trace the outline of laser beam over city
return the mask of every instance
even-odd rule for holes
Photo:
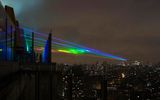
[[[74,55],[81,54],[92,54],[106,58],[116,59],[117,60],[125,61],[128,60],[117,56],[116,56],[106,53],[102,52],[98,50],[97,50],[87,47],[71,42],[64,40],[63,40],[59,38],[57,38],[53,36],[52,39],[53,37],[52,43],[66,48],[67,49],[60,49],[54,48],[52,49],[57,49],[57,51],[65,53],[76,54]],[[32,30],[27,28],[23,28],[24,31],[27,31],[24,33],[29,33],[34,32],[35,34],[39,34],[36,36],[44,36],[40,38],[41,37],[36,37],[35,40],[38,41],[44,42],[45,40],[44,38],[48,37],[47,36],[47,34],[46,33],[42,33],[36,32]],[[31,38],[29,35],[29,34],[25,37],[29,37]]]
[[[160,0],[0,0],[0,100],[160,100],[160,45],[159,47],[160,41],[160,14],[158,13],[160,10]]]

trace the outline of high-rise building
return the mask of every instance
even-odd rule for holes
[[[51,48],[52,44],[52,34],[50,33],[48,37],[48,41],[47,39],[45,46],[42,57],[42,62],[45,63],[51,63],[51,58],[52,50],[51,52],[52,46]]]
[[[23,28],[20,27],[19,23],[16,19],[14,11],[15,10],[11,7],[7,6],[3,7],[1,3],[0,4],[0,61],[10,61],[27,62],[35,62],[34,56],[34,35],[31,35],[30,38],[28,38],[26,37],[26,33]],[[32,32],[29,33],[32,34]],[[51,47],[50,45],[49,47]],[[50,50],[49,48],[48,50]],[[30,42],[31,41],[33,42]]]

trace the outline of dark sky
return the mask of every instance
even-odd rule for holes
[[[19,6],[19,10],[17,9],[17,16],[21,24],[22,24],[38,31],[45,32],[49,32],[50,28],[55,29],[53,34],[57,37],[74,42],[93,48],[109,53],[127,58],[133,60],[137,60],[150,61],[155,62],[160,61],[160,4],[160,0],[15,0],[14,4],[16,4],[15,8]],[[99,60],[106,60],[104,59],[100,59],[96,57],[82,56],[58,55],[56,53],[56,57],[53,59],[60,62],[80,62],[84,63],[89,62],[93,62]]]

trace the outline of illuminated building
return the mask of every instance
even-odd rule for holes
[[[51,63],[51,57],[52,51],[51,50],[52,46],[51,42],[52,40],[52,36],[50,32],[47,42],[46,40],[46,42],[45,46],[42,57],[42,62],[45,63]]]

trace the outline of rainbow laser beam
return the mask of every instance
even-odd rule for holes
[[[72,49],[68,51],[73,51],[74,53],[74,50],[77,51],[75,50],[79,51],[78,49],[80,49],[80,48],[70,45],[66,44],[53,41],[52,40],[52,44],[57,44],[55,45],[63,46],[68,48],[72,48]],[[35,37],[36,43],[37,41],[40,42],[41,40],[41,43],[46,44],[43,42],[47,41],[44,39]],[[30,39],[33,37],[26,35],[28,36],[24,36]],[[84,51],[85,50],[80,50],[80,51]],[[29,41],[28,39],[27,41]],[[86,51],[88,51],[87,49]],[[74,48],[74,49],[73,50],[73,48]]]
[[[84,54],[82,53],[86,54],[84,53],[93,54],[99,56],[105,57],[106,58],[110,58],[123,61],[124,61],[128,60],[117,56],[116,56],[106,53],[100,51],[95,49],[84,46],[71,42],[64,40],[54,37],[53,38],[54,41],[51,43],[58,45],[71,48],[74,48],[74,51],[73,49],[61,50],[61,49],[57,51],[61,52],[75,54]],[[42,33],[36,32],[26,28],[23,28],[24,30],[30,32],[34,32],[34,33],[44,37],[46,37],[48,36],[44,33]],[[83,52],[79,52],[79,50],[82,50],[86,52],[81,53]],[[43,39],[38,39],[44,41],[46,40]],[[57,41],[59,42],[54,42]]]
[[[86,53],[85,50],[79,49],[74,49],[70,48],[72,49],[62,50],[61,49],[57,51],[67,53],[73,54],[77,54],[75,55],[82,54]]]
[[[105,58],[109,58],[123,61],[124,61],[128,60],[117,56],[116,56],[106,53],[100,51],[95,49],[84,46],[68,41],[58,38],[54,37],[51,38],[53,38],[52,43],[53,44],[59,46],[59,48],[58,49],[54,48],[55,49],[57,50],[55,51],[66,53],[78,55],[76,54],[90,54],[103,57]],[[31,36],[27,34],[34,32],[35,33],[37,37],[35,37],[36,48],[40,47],[40,46],[44,45],[46,40],[43,38],[47,38],[48,36],[47,34],[38,32],[32,30],[27,28],[23,28],[24,32],[25,30],[25,37],[27,42],[30,38],[31,40]]]
[[[59,46],[60,47],[55,49],[57,49],[57,51],[66,53],[75,54],[75,55],[80,54],[90,54],[99,56],[107,58],[110,58],[123,61],[124,61],[128,60],[121,57],[115,56],[111,54],[103,52],[100,51],[95,49],[91,48],[75,43],[61,39],[60,38],[52,37],[53,39],[52,44],[57,45],[55,46]],[[43,38],[47,38],[48,36],[47,34],[34,31],[30,29],[24,27],[20,27],[27,32],[24,34],[26,35],[33,32],[38,36],[35,38],[36,48],[37,48],[45,44],[46,40]],[[27,47],[27,51],[29,51],[29,48],[32,46],[30,46],[31,44],[29,40],[30,36],[25,36],[25,40]],[[4,42],[3,40],[0,42]],[[6,40],[9,41],[11,40]]]
[[[66,47],[65,51],[64,49],[58,49],[57,51],[66,53],[75,54],[83,54],[88,53],[88,50],[86,50],[78,48],[70,48],[73,47],[65,44],[64,44],[56,42],[51,42],[54,44],[64,47]],[[41,46],[45,44],[44,41],[46,40],[41,41],[43,40],[39,41],[37,41],[37,38],[34,39],[36,39],[35,43],[37,47],[38,45],[38,48],[41,44]],[[32,40],[27,40],[30,41]],[[40,49],[43,50],[45,49]],[[39,39],[38,38],[38,40],[39,40]]]

